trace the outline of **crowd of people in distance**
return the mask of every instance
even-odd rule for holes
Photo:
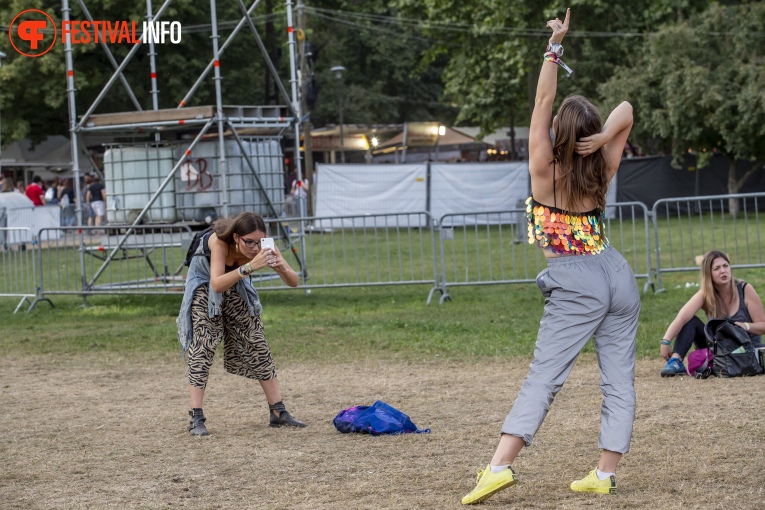
[[[73,185],[73,180],[69,178],[61,179],[57,177],[45,182],[39,175],[34,175],[26,187],[20,180],[15,184],[11,176],[0,175],[0,192],[22,194],[31,200],[35,207],[58,205],[61,209],[61,226],[73,226],[77,224],[76,217],[76,207],[79,202],[82,206],[83,224],[90,226],[102,226],[106,220],[106,191],[99,175],[87,173],[83,175],[81,189],[81,197],[77,197]]]

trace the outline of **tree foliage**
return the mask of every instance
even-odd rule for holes
[[[746,108],[762,102],[760,50],[750,51],[752,45],[762,45],[763,38],[708,36],[712,33],[735,31],[735,12],[751,11],[744,32],[762,30],[755,25],[763,20],[761,5],[705,0],[634,0],[626,3],[603,0],[519,0],[511,3],[501,0],[306,0],[307,37],[316,50],[313,68],[320,93],[310,118],[314,126],[338,122],[338,91],[343,97],[345,123],[394,123],[429,120],[477,124],[487,133],[514,121],[517,126],[528,121],[542,55],[548,36],[545,21],[572,8],[572,28],[566,40],[564,60],[575,70],[572,77],[559,80],[559,98],[572,93],[584,94],[607,107],[626,96],[634,100],[638,119],[634,133],[650,147],[664,148],[675,142],[675,150],[713,148],[743,158],[760,157],[750,149],[761,137],[763,108]],[[57,44],[48,55],[35,59],[19,56],[5,41],[0,47],[8,56],[0,69],[3,142],[68,132],[68,116],[63,44]],[[212,57],[209,4],[190,0],[174,0],[163,19],[183,22],[183,44],[157,46],[159,107],[175,108]],[[245,27],[221,58],[224,104],[285,104],[284,98],[274,97],[264,61],[249,29]],[[114,71],[100,46],[74,46],[77,111],[82,115]],[[266,0],[255,10],[254,21],[289,90],[285,4]],[[148,47],[142,47],[124,73],[143,109],[151,108]],[[145,4],[104,0],[86,2],[95,19],[144,21]],[[0,3],[0,19],[10,20],[23,9],[38,7],[60,21],[60,6],[39,0],[8,0]],[[234,0],[217,2],[221,46],[242,14]],[[118,81],[95,113],[133,110],[133,104]],[[214,104],[215,96],[212,74],[205,79],[189,104]],[[127,45],[111,45],[118,62],[130,51]],[[329,69],[338,64],[346,68],[341,85]],[[72,18],[85,19],[77,1],[72,3]],[[274,38],[266,37],[269,21]],[[274,15],[265,16],[270,4]]]
[[[314,67],[319,90],[319,100],[311,116],[314,125],[338,122],[338,92],[343,95],[344,111],[344,122],[373,124],[382,123],[399,123],[407,121],[438,121],[451,124],[458,111],[455,107],[442,103],[443,87],[441,79],[444,63],[443,59],[435,59],[432,65],[421,69],[417,66],[431,43],[417,31],[391,23],[379,23],[379,19],[386,18],[394,21],[395,13],[389,2],[374,2],[349,0],[312,1],[308,0],[308,37],[317,50]],[[346,68],[340,84],[330,69],[338,64]]]
[[[729,192],[736,193],[748,176],[760,166],[754,164],[742,178],[735,175],[738,161],[764,161],[765,157],[765,46],[761,23],[765,18],[765,5],[760,3],[727,6],[717,4],[679,24],[667,27],[647,39],[641,48],[641,56],[633,67],[624,66],[600,89],[607,101],[613,103],[626,97],[636,105],[634,136],[643,146],[671,148],[676,164],[688,150],[699,155],[699,166],[704,167],[709,156],[715,152],[723,153],[730,159]]]
[[[528,122],[540,64],[549,33],[545,26],[546,20],[564,16],[566,7],[572,8],[571,28],[565,42],[564,61],[575,70],[570,79],[559,79],[559,99],[575,92],[598,100],[597,87],[612,75],[619,66],[637,61],[639,55],[640,35],[657,29],[667,23],[673,23],[701,10],[709,4],[709,0],[634,0],[630,2],[613,2],[605,0],[574,0],[567,2],[556,0],[523,0],[512,2],[497,0],[397,0],[401,12],[426,19],[431,26],[425,31],[436,41],[428,56],[447,55],[448,63],[443,76],[446,89],[446,99],[460,105],[459,122],[479,123],[485,132],[507,125],[511,113],[515,115],[517,123]]]
[[[442,103],[441,65],[437,63],[425,69],[416,69],[429,42],[422,35],[388,28],[383,30],[372,21],[361,19],[339,20],[334,16],[309,16],[307,35],[318,51],[314,66],[320,93],[312,118],[314,125],[338,122],[337,83],[329,68],[339,64],[347,67],[343,86],[345,122],[388,123],[416,120],[436,120],[451,124],[457,109]],[[49,53],[37,59],[18,55],[6,40],[0,47],[8,56],[0,69],[0,97],[2,101],[2,140],[4,144],[27,138],[38,141],[52,134],[66,134],[69,128],[64,49],[60,39]],[[161,19],[182,21],[184,38],[180,45],[156,45],[156,57],[160,108],[175,108],[184,97],[212,57],[209,3],[186,0],[174,0]],[[223,104],[287,104],[283,97],[275,95],[264,60],[249,27],[245,26],[221,56]],[[75,45],[73,49],[77,110],[80,116],[89,108],[115,70],[102,49],[94,45]],[[253,19],[289,93],[290,87],[285,5],[272,0],[273,13],[268,17],[264,7],[266,0],[254,10]],[[149,48],[144,44],[123,72],[143,110],[152,108]],[[144,2],[102,1],[85,3],[94,19],[135,20],[141,27],[146,15]],[[44,10],[60,25],[62,15],[60,5],[40,0],[11,0],[0,4],[0,18],[8,22],[24,9],[34,8]],[[351,0],[308,1],[309,6],[352,13],[393,14],[384,1],[381,5]],[[241,17],[238,2],[218,1],[217,14],[221,47]],[[131,111],[136,108],[118,80],[94,113]],[[214,104],[216,96],[211,72],[193,96],[188,105]],[[117,62],[121,62],[130,49],[130,45],[109,45]],[[77,1],[71,1],[71,19],[86,19]],[[272,25],[273,40],[267,37],[269,20]],[[155,13],[163,2],[154,2]]]

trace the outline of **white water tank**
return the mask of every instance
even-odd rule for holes
[[[231,218],[242,211],[253,212],[267,218],[278,217],[281,213],[284,200],[284,182],[283,155],[278,138],[244,138],[243,144],[253,166],[255,173],[247,162],[238,143],[234,140],[225,140],[228,214]],[[181,166],[176,177],[176,209],[180,221],[200,222],[221,217],[223,213],[221,205],[224,197],[221,172],[219,172],[219,141],[199,142],[193,149],[189,159]],[[177,155],[179,160],[189,146],[185,145],[180,148]],[[268,204],[270,200],[273,210]]]
[[[104,155],[105,184],[107,197],[107,219],[110,224],[132,224],[174,167],[174,148],[152,145],[139,145],[141,146],[115,147],[108,148]],[[171,223],[177,220],[175,204],[175,180],[171,179],[143,219],[144,223]]]

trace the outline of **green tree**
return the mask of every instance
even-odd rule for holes
[[[64,49],[60,36],[52,50],[40,58],[30,58],[17,54],[6,38],[0,48],[9,56],[0,69],[2,104],[2,140],[4,144],[27,138],[37,142],[53,134],[67,134],[69,128]],[[160,108],[175,108],[212,57],[209,5],[189,0],[175,0],[163,16],[162,20],[181,20],[184,26],[183,39],[180,45],[156,45],[156,57]],[[221,57],[221,67],[225,78],[223,101],[229,104],[259,104],[263,103],[262,80],[255,79],[264,74],[265,68],[254,40],[245,28]],[[100,45],[73,45],[77,114],[82,115],[89,108],[115,70]],[[143,45],[123,72],[142,109],[152,109],[148,45]],[[95,20],[135,20],[140,27],[146,16],[145,4],[106,0],[99,2],[85,2]],[[53,7],[41,0],[13,0],[0,7],[0,18],[8,24],[22,10],[32,8],[43,10],[51,16],[59,27],[62,15],[60,5]],[[112,87],[94,113],[129,111],[136,109],[119,80]],[[227,21],[241,18],[236,2],[220,2],[217,12],[220,23],[221,46],[233,27],[233,23]],[[213,78],[211,72],[188,104],[213,104],[215,99]],[[108,45],[117,62],[121,62],[132,47],[123,45]],[[86,18],[77,1],[71,1],[71,19],[82,20]],[[155,2],[155,14],[161,3]]]
[[[699,156],[699,167],[705,166],[712,152],[719,152],[729,157],[728,193],[737,193],[765,159],[765,46],[761,24],[765,17],[765,5],[760,3],[732,6],[716,5],[678,25],[665,28],[647,39],[641,49],[641,57],[635,66],[620,68],[601,90],[607,102],[613,104],[626,97],[636,105],[634,137],[645,147],[660,146],[670,148],[678,166],[684,154],[691,150]],[[751,161],[749,170],[739,177],[735,171],[741,161]],[[730,213],[735,216],[738,212],[738,200],[731,200]]]
[[[432,66],[419,68],[419,64],[431,43],[419,30],[395,24],[395,12],[390,6],[392,2],[374,2],[351,0],[307,0],[307,12],[308,38],[316,49],[314,68],[320,96],[310,118],[314,125],[338,122],[338,86],[343,97],[345,123],[381,124],[411,121],[438,121],[451,124],[456,116],[457,107],[441,102],[443,94],[441,74],[446,63],[444,59],[436,59]],[[331,68],[340,64],[345,68],[342,85],[338,84]]]
[[[572,8],[571,30],[566,39],[564,60],[575,71],[571,77],[559,80],[559,99],[576,92],[598,101],[598,86],[612,76],[617,68],[638,61],[641,36],[668,23],[674,23],[708,6],[710,0],[634,0],[630,2],[613,2],[602,0],[581,0],[563,1],[522,0],[514,2],[499,0],[396,0],[402,16],[417,17],[427,21],[424,32],[435,41],[425,60],[445,55],[449,60],[443,75],[445,85],[445,101],[460,105],[459,122],[477,122],[485,133],[506,125],[512,116],[518,124],[529,120],[541,59],[550,34],[544,22],[557,16],[564,16],[566,7]]]
[[[309,0],[308,5],[318,10],[308,13],[308,37],[318,51],[315,66],[320,95],[312,116],[313,125],[338,122],[336,80],[329,69],[336,64],[347,67],[344,80],[345,123],[395,123],[411,120],[434,120],[451,123],[458,109],[440,101],[443,94],[441,76],[445,59],[423,69],[416,69],[430,43],[419,31],[401,30],[378,22],[374,16],[390,17],[394,14],[385,1],[380,4],[350,0]],[[27,138],[38,141],[52,134],[67,134],[69,129],[64,50],[60,40],[49,53],[39,58],[27,58],[15,52],[6,38],[0,47],[8,56],[0,69],[0,95],[2,99],[2,140],[4,144]],[[212,57],[209,3],[186,0],[175,0],[163,16],[163,20],[179,20],[184,24],[182,45],[157,45],[159,108],[176,108]],[[249,28],[244,26],[221,58],[224,104],[285,104],[284,97],[273,95],[273,87],[266,86],[266,66]],[[92,103],[114,71],[103,50],[95,45],[74,45],[74,57],[77,112],[81,116]],[[272,14],[268,17],[262,4],[252,14],[260,35],[274,59],[282,80],[289,92],[289,65],[285,5],[274,0]],[[144,45],[126,68],[124,74],[143,110],[152,108],[148,45]],[[145,21],[145,4],[105,0],[85,2],[94,19]],[[0,3],[0,19],[7,25],[22,10],[32,8],[44,10],[61,26],[61,4],[35,0],[10,0]],[[236,0],[218,1],[217,13],[221,46],[242,15]],[[116,82],[94,113],[129,111],[136,109],[120,82]],[[211,72],[193,96],[188,105],[215,104],[215,90]],[[120,63],[130,49],[129,45],[109,45],[116,59]],[[71,19],[86,19],[77,1],[71,1]],[[271,42],[267,35],[266,18],[272,21],[274,37]],[[154,2],[155,13],[162,3]]]

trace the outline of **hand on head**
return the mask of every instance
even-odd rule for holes
[[[601,133],[597,133],[590,136],[581,138],[575,143],[575,152],[584,157],[585,157],[594,153],[604,145],[605,140]]]
[[[569,26],[570,16],[570,8],[566,10],[566,15],[564,21],[562,21],[558,18],[556,18],[547,22],[547,26],[552,29],[553,33],[549,40],[550,43],[561,43],[568,30]]]

